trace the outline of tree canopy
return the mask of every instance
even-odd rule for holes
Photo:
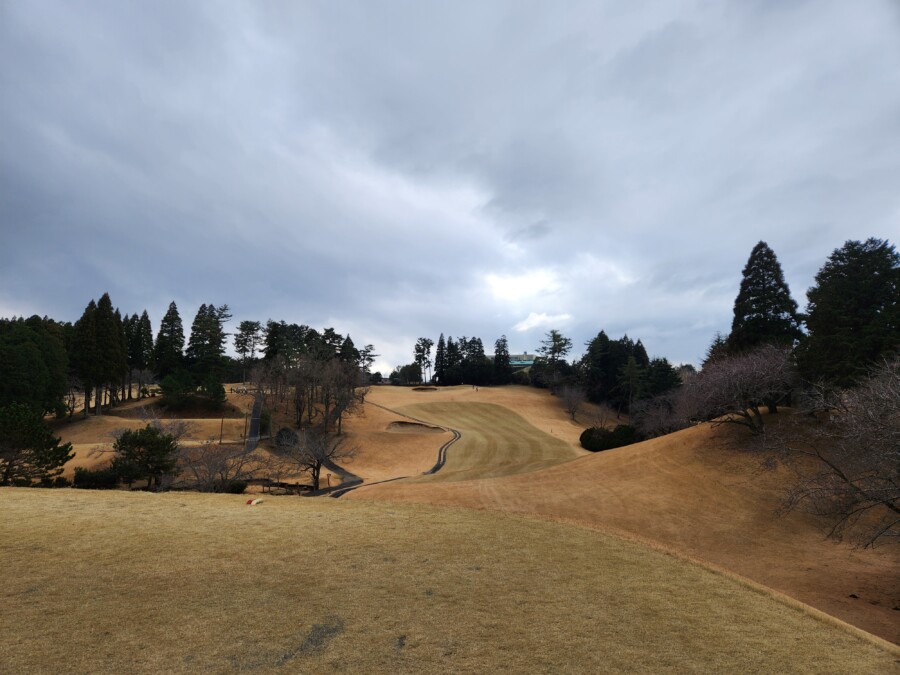
[[[0,486],[11,485],[32,485],[36,481],[46,485],[62,473],[63,465],[74,456],[70,443],[59,444],[60,439],[53,436],[43,419],[42,412],[21,402],[0,407]]]
[[[182,321],[176,303],[172,301],[161,321],[154,348],[154,358],[157,375],[161,379],[177,371],[183,364],[183,351],[185,338]]]
[[[753,249],[743,271],[739,292],[734,304],[734,313],[731,332],[728,338],[729,352],[738,353],[766,344],[790,346],[802,336],[797,311],[797,304],[791,296],[780,265],[773,250],[761,240]]]
[[[900,255],[888,241],[871,238],[863,242],[850,240],[833,252],[815,278],[815,285],[808,290],[807,324],[808,336],[800,350],[799,358],[803,375],[810,380],[822,380],[840,386],[849,386],[865,376],[870,366],[900,348]]]

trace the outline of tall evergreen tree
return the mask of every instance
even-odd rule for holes
[[[432,366],[431,351],[433,342],[430,338],[420,337],[417,341],[414,347],[414,360],[419,366],[424,382],[427,382],[429,378],[429,372]]]
[[[494,348],[493,371],[493,382],[499,385],[508,384],[512,378],[512,370],[508,345],[507,337],[503,334],[495,343]]]
[[[646,369],[650,364],[650,360],[646,350],[640,339],[638,339],[634,345],[632,353],[639,367]]]
[[[728,338],[728,348],[731,353],[741,353],[763,344],[772,344],[789,346],[801,338],[800,324],[797,313],[797,304],[791,296],[780,265],[772,249],[761,240],[753,249],[744,270],[739,292],[734,304],[734,314],[731,332]]]
[[[545,360],[547,364],[544,379],[551,389],[557,386],[560,374],[560,364],[571,349],[572,345],[572,340],[562,335],[558,330],[552,329],[546,335],[545,339],[541,341],[541,345],[537,351]]]
[[[635,400],[640,397],[644,384],[645,370],[638,362],[634,355],[629,355],[625,364],[620,369],[618,381],[618,387],[621,393],[621,407],[626,407],[626,411],[631,411]]]
[[[95,301],[91,300],[74,326],[70,357],[73,361],[74,371],[77,377],[81,381],[84,392],[84,416],[89,415],[91,400],[96,387],[97,391],[102,380],[96,325],[97,306]],[[99,401],[99,390],[96,394]]]
[[[68,389],[68,362],[61,327],[51,320],[34,316],[28,319],[0,320],[0,406],[21,403],[40,413],[49,412],[63,413],[65,408],[63,401]]]
[[[119,347],[121,358],[120,367],[118,377],[110,386],[110,393],[114,401],[118,401],[119,385],[121,389],[122,400],[125,400],[126,394],[125,392],[126,386],[130,387],[128,356],[129,328],[127,325],[129,318],[127,314],[123,320],[120,310],[116,308],[114,313],[115,323],[118,329]]]
[[[202,304],[198,311],[191,328],[191,334],[185,355],[187,362],[200,381],[204,380],[211,375],[218,377],[222,368],[222,360],[225,351],[226,335],[223,324],[232,317],[226,304],[217,308],[212,304]]]
[[[261,336],[261,326],[260,322],[246,320],[239,323],[238,331],[234,335],[234,342],[235,350],[241,358],[243,367],[242,374],[242,381],[246,381],[246,368],[248,363],[252,362],[255,357],[256,349],[260,342]]]
[[[443,333],[441,333],[436,347],[434,370],[435,381],[439,384],[444,384],[446,375],[447,363],[447,359],[446,344]]]
[[[710,344],[707,348],[700,366],[704,367],[721,359],[728,357],[729,353],[727,338],[718,331]]]
[[[644,380],[644,385],[641,397],[651,397],[660,395],[672,390],[681,385],[681,379],[676,369],[670,364],[666,358],[654,358],[650,362],[646,370],[646,374]]]
[[[138,390],[142,388],[144,383],[143,374],[151,365],[153,349],[152,331],[146,309],[140,317],[135,313],[123,320],[127,341],[127,354],[129,373],[128,372],[127,395],[128,400],[133,399],[132,386],[135,371],[138,376]]]
[[[96,321],[96,337],[100,363],[100,380],[98,384],[105,388],[117,388],[127,368],[127,361],[121,319],[114,308],[108,293],[104,293],[97,304]],[[95,413],[100,414],[102,405],[98,405]],[[100,391],[101,399],[104,392]]]
[[[181,318],[175,302],[172,301],[160,324],[154,349],[154,358],[157,375],[160,380],[171,374],[175,373],[183,364],[184,332]]]
[[[138,372],[138,380],[139,398],[145,382],[145,372],[153,367],[154,347],[151,324],[148,313],[144,310],[133,328],[133,363]]]
[[[850,240],[833,252],[815,278],[815,285],[808,290],[807,327],[809,335],[799,349],[799,360],[804,376],[810,380],[822,379],[840,386],[852,386],[880,358],[900,349],[900,255],[888,241],[871,238],[864,242]]]
[[[338,356],[341,361],[352,364],[358,364],[360,357],[360,352],[356,348],[349,334],[344,340],[340,348],[339,354]]]
[[[450,386],[462,383],[462,366],[463,358],[460,348],[457,343],[453,340],[452,336],[447,336],[446,353],[445,384]],[[465,338],[460,339],[465,343]]]
[[[609,359],[610,341],[605,331],[601,330],[596,337],[586,344],[587,350],[582,360],[582,370],[584,374],[588,400],[598,404],[606,400],[615,382],[608,379],[607,374],[610,370],[607,364]]]

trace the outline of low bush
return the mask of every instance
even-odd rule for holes
[[[637,439],[635,427],[627,425],[617,425],[613,430],[597,427],[592,427],[585,430],[580,437],[580,444],[586,449],[592,452],[596,452],[620,447],[634,443]]]
[[[119,483],[119,476],[116,470],[111,467],[93,470],[82,467],[76,467],[73,483],[73,487],[83,489],[114,489],[118,487]]]
[[[229,494],[243,494],[247,486],[247,482],[242,480],[230,480],[221,484],[216,491]]]
[[[278,448],[288,448],[296,446],[298,442],[298,436],[296,432],[289,428],[285,427],[278,431],[275,438],[275,443]]]

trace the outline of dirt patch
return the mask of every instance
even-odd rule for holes
[[[439,427],[424,424],[416,422],[400,421],[396,421],[390,423],[387,427],[387,431],[395,433],[435,433],[440,434],[446,431]]]
[[[413,391],[419,391],[434,392],[440,390],[436,387],[430,387],[424,386],[422,387],[415,387],[414,386]]]

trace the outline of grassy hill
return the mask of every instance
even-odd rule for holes
[[[268,590],[270,577],[288,573],[272,561],[287,556],[305,576],[286,575],[307,594],[324,584],[332,601],[352,595],[360,602],[384,604],[378,616],[389,625],[430,625],[395,585],[420,572],[378,564],[380,551],[408,549],[457,573],[444,578],[445,588],[469,589],[476,566],[495,575],[518,569],[509,581],[493,579],[474,601],[452,592],[440,613],[468,622],[456,603],[479,618],[464,639],[477,643],[484,634],[501,633],[519,609],[508,598],[553,606],[560,617],[582,611],[584,596],[615,607],[614,622],[633,611],[647,617],[642,634],[662,630],[673,643],[658,649],[677,654],[676,667],[687,670],[689,662],[674,643],[686,638],[662,629],[685,600],[660,589],[655,610],[633,604],[633,584],[668,581],[670,567],[656,567],[661,550],[724,572],[712,577],[724,581],[731,573],[780,592],[884,638],[900,643],[899,554],[893,549],[858,551],[824,539],[821,522],[802,514],[776,515],[786,481],[782,474],[764,471],[739,432],[702,426],[645,443],[593,455],[578,448],[578,437],[589,417],[572,422],[548,392],[521,387],[482,388],[458,387],[423,392],[391,386],[371,390],[363,416],[346,421],[347,441],[359,449],[349,468],[370,483],[340,499],[267,498],[263,520],[238,497],[38,492],[17,524],[0,533],[0,562],[22,555],[13,568],[25,580],[28,560],[48,556],[40,574],[79,549],[85,558],[72,566],[90,576],[90,550],[94,561],[114,560],[124,574],[139,573],[141,586],[124,601],[135,616],[160,613],[153,595],[195,583],[187,569],[168,570],[169,555],[193,557],[195,570],[215,569],[231,560],[234,566],[221,573],[242,587],[243,606],[227,597],[227,581],[196,573],[210,585],[210,600],[227,612],[281,613],[278,597],[297,598],[300,590]],[[626,537],[650,563],[633,579],[619,579],[615,598],[584,588],[574,581],[591,569],[599,580],[613,573],[594,551],[560,568],[573,579],[553,575],[552,594],[540,572],[561,565],[555,556],[577,538],[609,543]],[[559,670],[558,664],[596,664],[597,635],[604,646],[617,631],[599,633],[589,625],[607,616],[593,612],[564,639],[569,656],[549,650],[539,636],[514,626],[498,638],[502,657],[521,651],[537,670]],[[55,601],[64,605],[58,629],[83,631],[80,605],[71,619],[69,600],[61,593],[33,605],[17,606],[37,592],[20,583],[13,598],[18,609],[1,620],[37,624]],[[128,419],[103,417],[67,424],[60,429],[79,446],[79,462],[99,461],[88,452]],[[387,654],[411,654],[413,628],[406,628],[396,652],[372,650],[372,667],[391,670],[429,670],[437,637],[426,637],[412,660],[391,662]],[[229,635],[245,618],[208,617],[208,610],[192,601],[165,621],[183,621]],[[685,626],[701,620],[705,612],[743,631],[743,620],[717,615],[717,593],[691,598],[696,615]],[[446,466],[432,477],[420,475],[434,464],[438,448],[453,437],[433,425],[458,428],[463,437],[449,449]],[[257,656],[234,667],[270,667],[276,651],[297,655],[273,637]],[[208,669],[227,668],[214,659],[235,640],[214,648],[210,635],[197,641]],[[308,636],[333,633],[323,599],[321,613],[306,615]],[[91,534],[85,545],[73,544],[60,518],[73,518],[73,526]],[[430,529],[449,518],[471,541],[464,546],[452,534]],[[398,601],[363,588],[362,572],[375,569],[369,586],[392,588]],[[198,422],[195,443],[220,429],[216,420]],[[452,649],[480,660],[492,650],[483,646]],[[317,657],[308,662],[348,668],[344,657]],[[97,602],[102,610],[121,601],[98,588]],[[717,665],[710,654],[698,669],[737,669],[734,662]],[[643,656],[634,662],[643,670],[667,667]],[[454,550],[486,564],[440,558]],[[166,669],[176,669],[172,650],[161,652]],[[16,512],[8,504],[24,491],[0,495],[7,511]],[[517,568],[510,556],[536,562],[537,567]],[[781,628],[767,623],[761,628],[771,641]],[[38,638],[22,637],[34,658]],[[430,422],[432,426],[413,425],[405,414]],[[463,659],[457,669],[483,670]],[[560,630],[537,621],[541,634]],[[371,483],[403,476],[408,478],[378,486]],[[278,635],[303,637],[282,626]],[[150,531],[162,526],[167,535],[161,539]],[[152,662],[138,661],[138,668],[154,670]],[[126,592],[124,575],[116,588]],[[323,550],[333,557],[310,557]],[[689,650],[704,651],[691,641]]]
[[[863,551],[824,538],[823,522],[801,513],[778,515],[788,476],[760,468],[760,456],[749,449],[742,430],[704,425],[640,444],[574,459],[538,471],[495,477],[471,468],[465,481],[439,473],[427,482],[408,480],[361,488],[344,498],[459,506],[520,514],[529,514],[560,521],[575,522],[640,540],[735,573],[783,593],[891,641],[900,642],[900,582],[900,554],[896,546]],[[518,411],[555,435],[567,430],[562,410],[546,392],[539,406],[531,390],[509,387],[479,392],[485,400]],[[437,398],[415,404],[415,413],[422,419],[446,420],[455,395],[452,391],[446,403]],[[448,451],[448,466],[457,446]],[[410,396],[388,391],[390,397]],[[523,464],[531,463],[530,455],[523,457]],[[468,405],[469,397],[454,404]],[[788,414],[778,421],[790,423]]]
[[[325,499],[271,498],[251,508],[240,495],[161,494],[0,488],[0,560],[3,570],[0,661],[8,672],[192,672],[196,671],[457,672],[558,672],[775,671],[885,673],[896,667],[897,653],[727,577],[636,543],[581,527],[472,510]]]

